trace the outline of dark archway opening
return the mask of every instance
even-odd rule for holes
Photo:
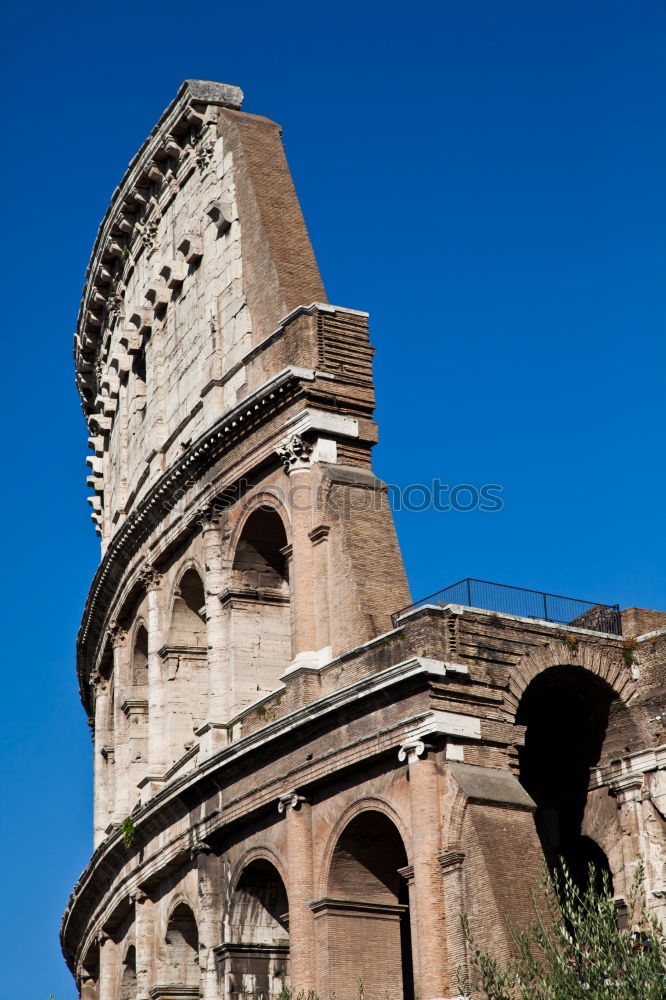
[[[284,884],[277,870],[268,860],[260,858],[252,862],[244,869],[236,886],[231,907],[228,941],[218,950],[223,964],[226,996],[270,997],[279,993],[288,976],[289,962],[288,901]]]
[[[329,959],[332,976],[329,988],[341,997],[353,996],[360,977],[376,996],[389,996],[414,1000],[414,982],[407,874],[407,857],[401,836],[392,821],[382,813],[373,810],[361,813],[351,821],[341,834],[333,853],[328,882],[328,898],[322,902],[321,911],[328,923]],[[349,965],[349,941],[355,950],[354,966],[359,972],[353,983],[347,981]]]
[[[276,511],[271,508],[259,508],[248,517],[237,545],[233,565],[237,582],[243,586],[255,588],[272,588],[280,590],[288,590],[287,577],[287,564],[283,550],[287,543],[287,538],[283,523]]]
[[[232,711],[238,711],[276,689],[292,658],[292,624],[286,548],[288,541],[285,527],[279,514],[271,508],[262,507],[251,512],[244,524],[234,552],[231,586],[223,603],[229,616],[228,629],[234,640],[230,666]]]
[[[163,973],[166,984],[173,985],[199,986],[198,950],[199,946],[197,925],[193,912],[187,904],[181,903],[174,908],[169,920],[165,937],[164,962],[164,969]]]
[[[590,862],[594,865],[597,884],[601,887],[604,871],[612,888],[612,880],[607,857],[599,845],[582,831],[591,770],[600,760],[607,738],[612,708],[617,699],[610,687],[594,675],[578,667],[554,667],[537,676],[525,690],[515,721],[526,726],[525,745],[519,751],[520,781],[537,804],[535,823],[548,866],[552,870],[562,862],[567,865],[576,884],[582,889],[587,887]]]

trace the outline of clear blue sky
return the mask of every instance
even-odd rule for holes
[[[664,267],[666,254],[665,99],[666,5],[660,0],[444,0],[199,4],[134,2],[7,4],[4,16],[3,205],[4,350],[2,523],[5,530],[1,800],[4,928],[0,941],[3,990],[15,1000],[72,1000],[75,987],[59,955],[58,924],[69,892],[91,852],[91,746],[75,683],[74,639],[99,552],[86,506],[86,433],[73,383],[71,344],[85,269],[97,226],[126,165],[185,77],[238,83],[246,92],[245,109],[282,122],[287,152],[331,302],[371,311],[381,434],[375,469],[392,482],[500,483],[506,507],[499,513],[402,513],[396,520],[415,598],[469,575],[612,603],[666,609],[664,530]]]

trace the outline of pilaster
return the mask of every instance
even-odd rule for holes
[[[312,446],[297,434],[293,434],[283,442],[278,451],[289,479],[289,492],[291,519],[290,591],[292,615],[292,666],[318,661],[315,614],[315,574],[313,549],[309,534],[312,528],[313,508],[316,496],[311,460]]]
[[[431,748],[421,739],[415,738],[404,741],[398,755],[401,762],[407,762],[410,793],[412,844],[418,956],[418,978],[415,984],[416,991],[423,1000],[446,997],[448,982],[448,965],[441,872],[438,859],[441,852],[441,801],[437,763]]]
[[[208,704],[206,720],[215,723],[227,723],[229,718],[229,679],[226,664],[225,614],[220,599],[225,583],[223,567],[222,546],[223,536],[222,513],[212,504],[200,509],[197,514],[197,519],[201,525],[202,533],[204,564],[204,584],[206,608],[208,659]]]
[[[163,643],[163,611],[161,606],[162,594],[162,576],[151,566],[147,566],[141,574],[141,578],[146,590],[148,602],[147,620],[148,642],[148,763],[150,776],[162,776],[165,764],[165,687],[163,675],[163,660],[160,654]]]
[[[311,805],[307,799],[293,790],[279,797],[278,810],[285,815],[287,830],[287,842],[288,862],[287,887],[289,909],[290,979],[296,992],[316,991],[317,983],[314,915],[310,906],[314,897],[313,852]]]
[[[222,934],[222,864],[220,857],[207,844],[200,842],[193,847],[192,852],[196,859],[198,876],[198,895],[199,899],[198,916],[200,985],[201,1000],[219,1000],[219,992],[215,948],[220,945]]]
[[[108,796],[109,786],[107,779],[108,763],[104,751],[106,744],[110,693],[108,680],[99,674],[95,674],[91,679],[91,685],[93,689],[94,707],[94,844],[95,848],[105,839],[109,818],[109,800]]]
[[[104,932],[100,934],[99,943],[99,1000],[115,1000],[116,992],[117,966],[117,945],[110,935]]]

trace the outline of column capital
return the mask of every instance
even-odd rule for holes
[[[95,697],[106,692],[108,688],[108,679],[101,674],[98,669],[94,669],[90,674],[89,683]]]
[[[433,748],[421,738],[416,736],[408,736],[403,740],[398,751],[398,758],[401,763],[407,761],[408,764],[413,764],[420,758],[425,757]]]
[[[202,531],[217,530],[221,529],[223,512],[214,501],[209,503],[203,504],[196,509],[192,516],[192,520],[200,525]]]
[[[215,853],[213,847],[206,841],[197,839],[192,844],[190,848],[190,855],[193,859],[203,855],[203,856],[210,855]]]
[[[313,445],[308,442],[298,433],[293,433],[281,442],[276,450],[278,455],[282,461],[287,474],[296,471],[309,468],[312,463],[312,459]]]
[[[309,802],[305,796],[299,794],[294,790],[292,790],[279,796],[278,801],[278,811],[281,813],[286,813],[290,807],[295,810],[300,809],[301,804]]]
[[[118,620],[114,619],[110,621],[107,630],[108,634],[114,647],[116,646],[121,647],[125,644],[127,637],[127,630],[122,626]]]
[[[156,590],[161,586],[162,576],[158,571],[154,565],[149,563],[141,569],[138,575],[138,579],[143,585],[147,591]]]

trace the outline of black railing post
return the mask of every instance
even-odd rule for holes
[[[470,578],[468,578],[466,582],[467,586],[467,606],[470,607],[472,606],[471,601],[471,588],[470,584],[471,584]]]
[[[544,620],[548,620],[547,596],[544,592],[543,596],[544,616]]]

